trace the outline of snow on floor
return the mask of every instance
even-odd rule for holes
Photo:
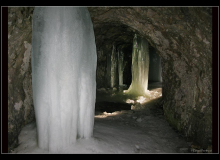
[[[148,98],[142,97],[143,102],[141,106],[146,106],[142,109],[134,110],[121,110],[110,113],[104,112],[96,112],[95,118],[93,138],[89,139],[78,139],[74,145],[67,147],[60,153],[64,153],[89,154],[105,154],[110,153],[110,154],[155,153],[177,153],[182,151],[186,152],[189,145],[184,138],[170,127],[168,123],[164,118],[162,109],[160,106],[156,105],[159,101],[161,96],[161,88],[157,88],[153,87],[151,90],[152,95],[157,95],[152,98],[148,101],[145,100]],[[49,153],[48,151],[42,150],[37,147],[37,136],[36,123],[32,122],[24,127],[21,132],[19,136],[19,146],[12,151],[12,153]],[[109,94],[109,101],[115,100],[117,96],[118,97],[116,92],[111,92],[112,97]],[[102,94],[105,101],[106,101],[107,94]],[[126,102],[126,99],[121,98]],[[99,96],[99,102],[101,99]]]

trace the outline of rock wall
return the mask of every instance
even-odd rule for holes
[[[11,149],[18,145],[18,136],[23,126],[34,120],[34,112],[32,94],[31,68],[31,51],[32,23],[32,19],[33,7],[8,7],[8,151],[10,152]]]

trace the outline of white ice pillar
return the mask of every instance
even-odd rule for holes
[[[127,93],[135,95],[146,95],[148,88],[148,81],[149,63],[149,48],[147,40],[141,37],[137,36],[137,34],[135,34],[133,41],[132,61],[132,82],[128,90],[127,89]]]
[[[106,75],[107,87],[111,87],[111,54],[107,54],[107,62]]]
[[[118,51],[118,67],[119,81],[119,87],[122,87],[123,85],[123,74],[124,66],[123,65],[124,53],[123,53],[121,48],[119,48]]]
[[[117,70],[116,71],[117,67],[117,55],[115,45],[114,43],[113,45],[111,57],[111,88],[115,87],[116,86]]]
[[[38,138],[38,144],[39,148],[45,149],[55,153],[61,152],[64,147],[74,144],[77,138],[90,138],[93,134],[94,116],[94,112],[96,93],[96,66],[97,60],[95,40],[93,26],[90,15],[87,8],[83,7],[35,7],[33,15],[32,49],[32,56],[31,60],[32,66],[32,78],[33,96],[36,119]]]

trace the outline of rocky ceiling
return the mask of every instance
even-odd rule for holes
[[[96,41],[97,46],[101,46],[111,44],[113,45],[113,42],[116,46],[116,48],[121,45],[125,46],[132,45],[134,33],[130,28],[124,25],[113,24],[109,23],[103,23],[105,24],[98,25],[94,25],[94,29]]]
[[[209,46],[208,51],[211,49],[209,44],[212,40],[210,34],[211,36],[211,8],[205,7],[137,7],[88,7],[93,24],[96,37],[97,46],[103,43],[103,38],[107,44],[109,40],[110,42],[115,41],[119,43],[123,41],[126,43],[130,43],[133,37],[134,33],[138,33],[147,39],[151,46],[157,48],[158,52],[163,58],[167,59],[167,56],[171,54],[176,57],[176,56],[184,58],[188,61],[190,56],[199,56],[198,52],[203,51],[200,49],[203,44],[205,45],[204,49]],[[194,49],[193,53],[189,53],[190,47],[199,47]],[[168,55],[163,55],[159,53],[166,51]],[[202,34],[203,32],[207,32],[207,35]],[[195,41],[200,42],[195,45]],[[211,56],[205,58],[211,59]],[[172,49],[176,50],[173,53]],[[187,54],[182,54],[184,52]],[[193,37],[196,36],[197,38]]]

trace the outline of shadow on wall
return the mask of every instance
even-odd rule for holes
[[[161,59],[160,57],[156,52],[155,48],[151,47],[149,49],[150,60],[149,69],[149,83],[152,82],[162,82],[162,72]]]

